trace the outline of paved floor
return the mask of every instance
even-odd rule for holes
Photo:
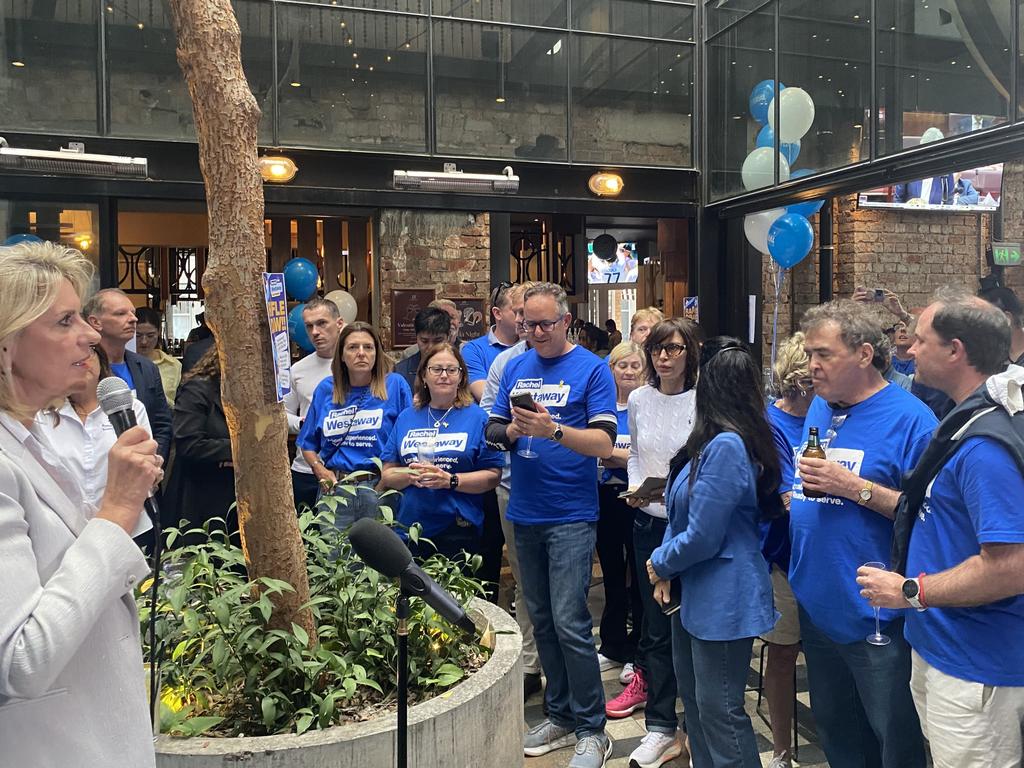
[[[809,707],[805,666],[802,654],[798,661],[797,676],[798,758],[793,764],[807,768],[824,767],[828,765],[818,744]],[[608,768],[628,768],[629,755],[645,734],[642,709],[632,717],[608,722],[607,731],[614,742],[612,757],[607,762]],[[758,663],[762,642],[756,641],[753,650],[746,700],[747,712],[751,715],[761,754],[763,765],[767,766],[772,756],[770,730],[767,724],[767,707],[762,699],[761,708],[757,708]],[[524,758],[524,768],[564,768],[572,756],[572,748],[566,748],[538,758]],[[600,615],[604,600],[603,588],[600,582],[600,573],[597,569],[589,601],[592,615],[597,619]],[[526,721],[531,727],[544,719],[541,707],[541,694],[535,694],[526,703]],[[621,693],[622,686],[618,681],[619,668],[605,671],[603,678],[607,700]],[[666,764],[667,768],[685,768],[677,760]]]

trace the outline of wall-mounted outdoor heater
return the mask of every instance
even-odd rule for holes
[[[412,171],[394,170],[393,175],[393,185],[395,189],[440,192],[486,192],[510,194],[516,193],[519,188],[519,177],[515,175],[511,166],[506,166],[501,174],[489,174],[467,173],[457,170],[454,163],[445,163],[443,172]]]
[[[4,138],[0,136],[0,170],[21,171],[48,174],[142,178],[148,178],[148,160],[144,158],[96,154],[86,153],[84,142],[69,142],[69,146],[56,151],[28,149],[19,149],[10,147]]]

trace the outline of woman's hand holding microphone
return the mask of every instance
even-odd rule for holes
[[[134,531],[148,495],[163,477],[163,458],[157,453],[158,445],[143,428],[136,426],[124,432],[110,449],[108,460],[107,486],[101,505],[95,517],[108,520],[120,526],[130,535]]]

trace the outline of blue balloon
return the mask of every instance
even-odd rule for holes
[[[759,123],[763,124],[767,123],[768,117],[768,109],[775,95],[775,84],[774,80],[768,79],[760,82],[753,87],[749,100],[749,109],[750,113]],[[780,82],[779,87],[780,91],[786,87]]]
[[[779,150],[791,166],[799,156],[801,145],[800,139],[795,142],[781,144]],[[774,132],[771,126],[766,124],[761,129],[756,139],[756,147],[764,147],[773,148],[775,141]]]
[[[313,352],[315,348],[308,336],[303,320],[302,313],[306,304],[298,304],[290,310],[288,317],[288,327],[291,340],[299,346],[303,351],[308,353]]]
[[[315,264],[309,260],[301,257],[292,259],[285,264],[284,271],[286,289],[290,297],[299,301],[306,301],[316,293],[319,277],[319,273]]]
[[[43,242],[41,238],[29,233],[17,233],[6,238],[3,243],[4,246],[12,246],[24,242],[34,243]]]
[[[813,228],[805,217],[791,213],[787,213],[775,220],[769,229],[767,241],[770,256],[783,268],[790,268],[807,256],[813,244],[814,236]]]
[[[818,213],[824,204],[824,200],[814,200],[793,204],[786,207],[787,213],[793,213],[808,218]],[[790,181],[815,174],[817,171],[810,169],[799,169],[790,173]]]

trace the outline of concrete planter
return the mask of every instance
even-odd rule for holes
[[[521,657],[522,643],[517,623],[501,609],[477,598],[470,607],[497,633],[492,654],[484,666],[460,684],[440,696],[409,708],[409,764],[414,767],[477,768],[480,764],[513,766],[522,764],[523,703]],[[158,768],[298,768],[392,768],[396,764],[395,745],[396,715],[392,714],[374,720],[296,735],[291,734],[257,737],[180,739],[161,735],[156,745]]]

